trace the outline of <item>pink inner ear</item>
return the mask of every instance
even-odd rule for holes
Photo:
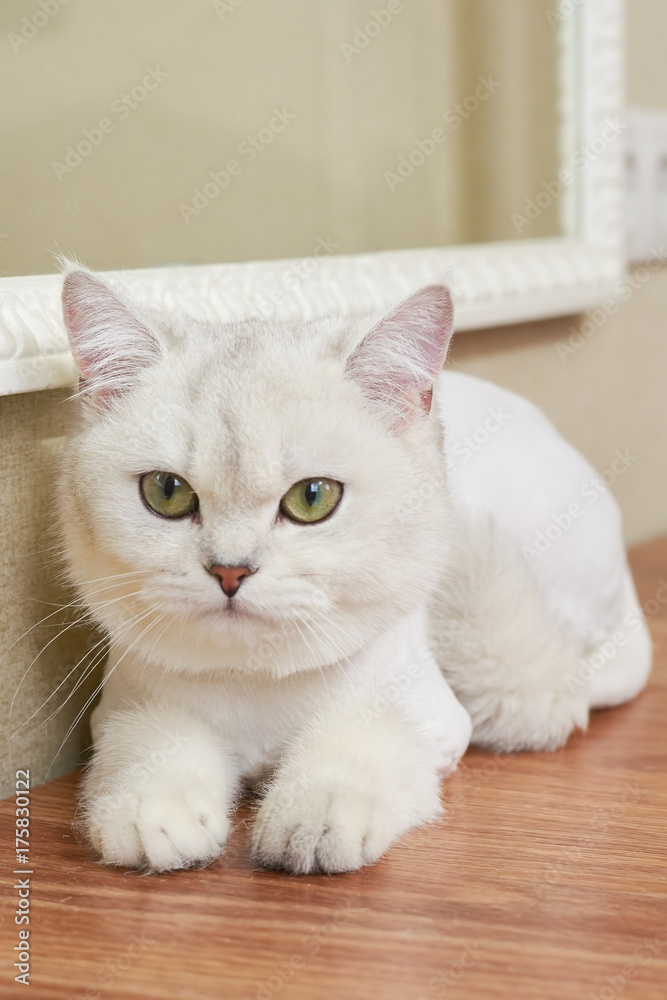
[[[443,286],[428,286],[414,294],[373,328],[348,360],[346,371],[360,386],[370,401],[390,410],[401,421],[408,420],[418,411],[429,413],[433,381],[443,366],[453,329],[453,307],[448,290]]]
[[[157,358],[159,350],[156,340],[145,324],[115,292],[93,274],[83,270],[75,270],[66,275],[62,296],[64,320],[69,334],[73,354],[82,376],[81,394],[94,397],[99,401],[127,388],[140,370]]]

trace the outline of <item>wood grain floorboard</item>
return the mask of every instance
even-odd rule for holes
[[[60,779],[31,791],[30,987],[13,983],[14,946],[17,942],[13,798],[0,803],[0,841],[3,887],[0,914],[0,996],[56,1000],[84,997],[88,1000],[186,1000],[204,998],[268,1000],[501,1000],[591,1000],[664,1000],[667,996],[667,602],[667,539],[634,550],[632,563],[657,650],[649,689],[628,706],[594,714],[587,733],[575,736],[560,752],[506,757],[470,750],[458,772],[444,786],[444,820],[412,833],[373,868],[342,876],[295,877],[257,870],[247,856],[249,807],[240,810],[226,856],[205,870],[148,877],[99,866],[72,832],[77,774]]]

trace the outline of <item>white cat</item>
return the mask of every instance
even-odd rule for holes
[[[624,556],[618,511],[607,491],[588,507],[580,489],[596,474],[530,403],[494,386],[459,374],[440,374],[452,330],[451,298],[442,286],[424,288],[375,325],[355,319],[210,324],[133,305],[88,271],[72,267],[64,280],[63,312],[82,380],[79,423],[68,444],[59,490],[61,525],[71,576],[86,604],[112,639],[102,698],[93,715],[94,757],[83,782],[83,811],[91,841],[106,862],[161,871],[208,862],[222,852],[235,800],[245,785],[262,793],[252,836],[252,853],[260,863],[299,872],[344,872],[375,861],[404,832],[439,815],[439,776],[454,769],[470,740],[495,749],[550,749],[562,744],[575,726],[586,726],[589,707],[619,703],[643,687],[650,667],[650,645]],[[615,632],[624,634],[611,655],[603,654]]]

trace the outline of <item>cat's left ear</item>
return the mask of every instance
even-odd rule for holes
[[[384,410],[396,427],[411,423],[420,415],[426,415],[430,412],[433,383],[444,363],[453,330],[453,307],[449,291],[443,285],[432,285],[419,290],[381,320],[366,336],[347,361],[346,374],[358,384],[370,402]]]
[[[63,314],[75,361],[81,373],[81,395],[92,403],[96,409],[103,408],[116,396],[129,388],[141,370],[158,359],[160,350],[157,340],[147,325],[122,298],[96,275],[87,270],[76,268],[66,273],[62,296]]]

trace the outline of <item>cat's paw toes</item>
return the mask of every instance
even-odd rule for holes
[[[293,794],[290,788],[277,783],[268,793],[258,813],[252,836],[252,855],[265,867],[282,868],[297,874],[314,873],[338,873],[355,870],[376,861],[389,847],[396,836],[373,802],[372,796],[344,787],[318,788],[309,793]]]
[[[91,843],[106,863],[158,872],[208,864],[219,855],[229,832],[230,824],[222,803],[214,800],[204,789],[188,788],[183,790],[101,794],[87,800],[85,804],[86,826]]]

